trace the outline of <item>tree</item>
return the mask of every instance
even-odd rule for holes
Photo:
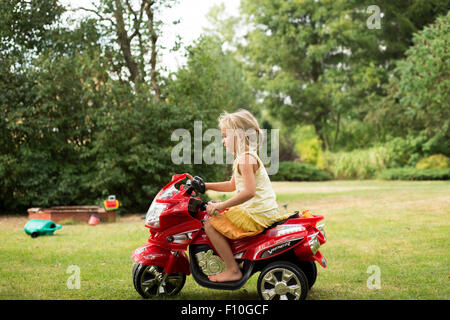
[[[424,1],[384,1],[377,3],[383,13],[381,29],[368,29],[367,22],[370,15],[366,10],[373,1],[319,1],[309,0],[301,1],[269,0],[257,1],[243,0],[242,5],[243,13],[247,15],[249,32],[246,37],[248,44],[243,48],[254,87],[258,88],[259,96],[271,109],[273,114],[283,119],[286,124],[293,126],[300,124],[313,124],[317,133],[327,149],[337,142],[343,121],[362,121],[369,110],[371,94],[380,95],[384,94],[382,84],[387,82],[393,66],[392,61],[402,55],[410,43],[413,32],[420,28],[438,14],[449,9],[448,3],[443,1],[434,1],[431,7]]]
[[[160,69],[157,63],[157,57],[159,48],[158,44],[158,40],[161,35],[161,28],[162,22],[156,18],[162,8],[170,7],[176,3],[176,0],[141,0],[137,1],[125,0],[100,0],[98,5],[93,4],[95,9],[80,7],[74,9],[92,13],[94,17],[102,27],[102,30],[105,46],[104,50],[111,70],[117,77],[123,81],[132,83],[138,90],[140,84],[147,82],[150,83],[153,90],[154,96],[158,101],[161,97],[160,78]]]
[[[450,55],[449,51],[450,13],[446,15],[438,18],[437,21],[416,34],[413,39],[414,45],[409,48],[406,52],[406,59],[398,62],[397,71],[400,79],[399,86],[399,93],[400,97],[399,102],[404,108],[406,114],[412,115],[416,122],[419,122],[421,127],[436,133],[442,130],[449,129],[450,113],[449,105],[450,101]]]
[[[0,1],[0,53],[2,72],[11,72],[12,70],[7,68],[13,67],[16,70],[27,63],[33,54],[39,54],[42,50],[50,45],[48,35],[52,25],[61,15],[64,11],[63,7],[59,5],[58,0],[45,0],[37,2],[31,1],[10,0],[12,1]]]
[[[183,117],[185,118],[187,126],[193,137],[193,121],[202,121],[202,131],[209,128],[218,129],[218,117],[224,111],[233,112],[240,108],[247,109],[257,116],[260,115],[254,107],[255,102],[240,65],[229,52],[223,50],[221,41],[215,36],[203,35],[187,48],[187,65],[171,75],[167,85],[167,96],[166,103],[177,106],[184,111]],[[203,172],[212,179],[224,179],[223,172],[228,166],[215,166],[195,165],[192,169],[196,172]],[[222,147],[222,141],[214,141]],[[206,146],[213,142],[206,142]]]
[[[224,110],[232,111],[241,107],[252,109],[253,99],[238,64],[231,55],[222,51],[220,41],[205,37],[189,49],[188,65],[166,80],[165,86],[160,86],[161,94],[160,99],[154,99],[154,88],[147,75],[142,83],[137,76],[134,82],[129,79],[130,73],[119,70],[114,74],[115,65],[110,61],[121,61],[127,65],[117,41],[117,33],[105,33],[105,25],[99,27],[99,15],[95,19],[88,17],[66,27],[59,16],[63,9],[51,6],[53,1],[41,1],[41,6],[31,4],[15,6],[8,3],[1,7],[5,23],[0,23],[0,54],[2,58],[0,81],[0,212],[23,212],[29,207],[63,205],[100,205],[107,195],[114,194],[122,201],[124,211],[141,212],[148,208],[149,202],[174,173],[189,172],[202,176],[207,180],[223,180],[228,173],[215,166],[185,164],[177,165],[171,162],[171,152],[176,142],[171,141],[172,132],[177,128],[193,129],[194,120],[202,120],[204,129],[217,127],[217,116]],[[48,20],[43,21],[39,14],[43,9],[60,11],[47,13]],[[131,45],[132,57],[139,57],[139,47]],[[109,17],[101,12],[102,19]],[[40,39],[34,39],[37,33]]]
[[[86,21],[74,30],[58,26],[57,22],[63,10],[55,1],[0,3],[5,24],[0,24],[1,50],[2,60],[0,76],[0,145],[1,149],[0,164],[0,210],[22,210],[32,204],[39,206],[64,202],[69,204],[75,199],[84,197],[88,192],[82,187],[75,189],[73,185],[79,186],[84,172],[90,170],[89,163],[79,163],[79,154],[85,144],[90,141],[90,133],[92,126],[89,116],[89,109],[102,99],[97,94],[98,83],[105,75],[98,66],[98,35],[93,25]]]
[[[178,104],[195,108],[190,116],[196,116],[196,112],[205,109],[215,110],[215,113],[220,113],[220,109],[225,110],[235,110],[239,108],[245,108],[253,111],[254,100],[251,95],[249,87],[239,64],[229,52],[223,50],[221,41],[217,37],[204,35],[200,37],[193,45],[187,48],[187,65],[176,72],[172,74],[170,89],[168,93],[168,102]],[[204,114],[199,113],[200,117]]]
[[[277,1],[243,2],[243,10],[250,18],[249,24],[254,25],[247,37],[248,43],[245,49],[250,63],[249,68],[253,77],[253,84],[259,88],[265,103],[289,125],[294,126],[300,123],[312,123],[317,133],[326,146],[330,144],[327,134],[329,123],[334,113],[336,122],[350,103],[341,99],[333,99],[336,93],[352,87],[351,70],[359,59],[357,31],[361,26],[362,20],[352,21],[352,6],[346,1],[325,1],[318,3],[312,1],[294,2],[278,0]]]
[[[413,40],[414,45],[407,50],[405,59],[398,60],[394,75],[386,86],[387,95],[379,100],[375,110],[368,115],[368,119],[374,123],[385,135],[405,137],[409,135],[424,135],[428,141],[424,146],[430,150],[423,150],[428,153],[437,152],[448,154],[450,137],[449,130],[450,111],[449,107],[450,99],[449,90],[450,80],[450,60],[448,35],[450,30],[450,14],[439,17],[436,21],[414,35]]]

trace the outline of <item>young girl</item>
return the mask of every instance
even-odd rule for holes
[[[227,239],[238,239],[259,234],[266,228],[276,222],[287,218],[286,214],[279,213],[275,195],[270,180],[263,164],[256,152],[261,140],[261,131],[257,121],[253,115],[246,110],[240,109],[237,113],[223,113],[218,120],[226,150],[234,155],[233,173],[230,181],[205,184],[206,189],[222,192],[231,192],[237,190],[237,194],[224,202],[210,203],[206,210],[209,215],[208,219],[204,224],[205,231],[214,247],[225,262],[226,268],[222,273],[209,276],[210,280],[216,282],[236,281],[242,278],[242,274],[235,260]],[[230,210],[215,215],[216,210],[221,211],[227,208]],[[257,137],[258,143],[254,143]]]

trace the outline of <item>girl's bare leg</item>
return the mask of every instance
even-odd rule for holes
[[[226,238],[220,233],[207,221],[204,224],[204,229],[210,240],[217,252],[224,261],[226,267],[224,271],[218,274],[209,276],[210,281],[219,282],[236,281],[242,279],[242,274],[237,264],[233,255],[230,247]]]

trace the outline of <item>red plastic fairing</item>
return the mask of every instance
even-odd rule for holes
[[[259,260],[275,256],[280,254],[288,250],[294,249],[302,243],[306,235],[306,231],[304,231],[278,237],[270,238],[266,237],[262,238],[260,243],[255,243],[245,251],[244,258],[252,260]],[[268,250],[272,250],[274,252],[269,255],[264,257],[263,253]]]
[[[175,184],[184,179],[188,175],[185,173],[183,174],[176,174],[172,176],[172,180],[162,188],[162,190],[166,190],[168,188],[173,184]]]
[[[143,265],[151,265],[160,266],[164,268],[166,273],[170,274],[175,273],[181,272],[187,275],[191,274],[190,273],[189,261],[185,252],[177,251],[179,253],[176,256],[169,250],[148,243],[134,250],[132,257],[134,261]],[[167,270],[169,263],[169,259],[174,259],[171,264],[171,270]]]
[[[324,256],[319,252],[321,251],[317,251],[315,255],[313,256],[314,260],[315,260],[324,268],[328,267],[327,266],[327,261]]]

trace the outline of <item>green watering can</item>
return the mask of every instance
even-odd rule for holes
[[[49,220],[42,220],[32,219],[27,222],[24,228],[24,230],[27,234],[31,235],[32,238],[36,238],[40,235],[49,235],[53,234],[56,230],[60,229],[62,226],[54,223],[53,221]]]

